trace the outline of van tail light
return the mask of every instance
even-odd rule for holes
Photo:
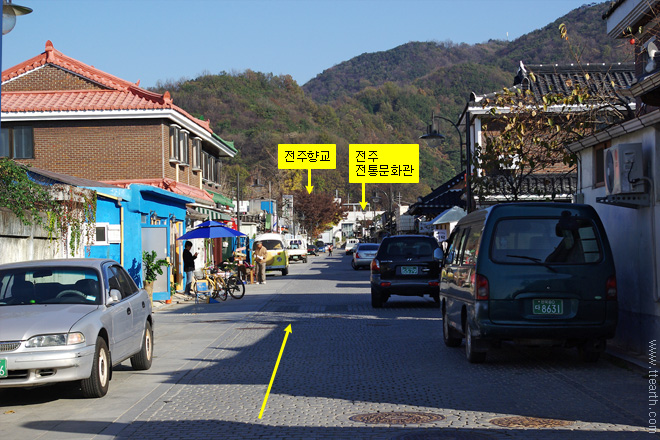
[[[429,286],[433,287],[437,287],[439,286],[439,282],[437,281],[429,281]]]
[[[389,287],[391,286],[391,282],[381,282],[380,285],[382,287]]]
[[[617,298],[617,288],[616,277],[613,275],[607,279],[606,286],[606,298],[609,300],[616,300]]]
[[[474,275],[473,273],[474,280],[475,296],[476,300],[489,300],[489,284],[488,280],[485,276],[478,274]]]
[[[372,273],[380,273],[380,265],[378,260],[377,259],[373,259],[370,267]]]
[[[359,253],[356,252],[356,257],[357,259],[361,258],[359,254]]]

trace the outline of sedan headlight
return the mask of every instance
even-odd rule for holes
[[[85,342],[85,338],[83,334],[79,332],[75,332],[71,333],[46,335],[34,336],[27,341],[25,346],[28,348],[43,347],[48,347],[70,345],[80,344]]]

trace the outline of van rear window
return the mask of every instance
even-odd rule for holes
[[[602,246],[595,226],[590,219],[567,216],[552,218],[528,218],[502,219],[496,224],[490,251],[492,261],[499,263],[534,264],[585,264],[599,262],[602,256]]]

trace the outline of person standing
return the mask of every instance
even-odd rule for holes
[[[187,240],[184,246],[183,257],[183,261],[184,271],[186,274],[186,282],[185,295],[191,295],[192,280],[194,275],[195,265],[195,260],[199,254],[197,252],[193,255],[190,250],[192,247],[192,243]]]
[[[254,253],[257,276],[257,284],[266,284],[266,268],[267,250],[260,241],[256,243],[256,249]]]

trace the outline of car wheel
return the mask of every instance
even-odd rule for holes
[[[439,293],[435,294],[432,294],[431,296],[434,302],[434,306],[437,308],[441,307],[440,306],[440,300]]]
[[[290,269],[286,268],[282,270],[282,276],[284,276],[288,275],[289,270]]]
[[[472,335],[470,324],[466,322],[465,345],[466,355],[468,362],[473,363],[483,363],[486,358],[487,352],[477,351],[474,350],[475,342],[476,342]]]
[[[354,270],[359,270],[359,269],[358,265],[357,267],[354,261],[351,261],[351,266],[352,266]]]
[[[588,340],[588,341],[578,346],[578,353],[579,357],[582,361],[592,363],[597,362],[601,354],[605,350],[606,344],[606,340]]]
[[[373,308],[381,308],[383,304],[383,302],[381,294],[372,287],[371,290],[371,303]]]
[[[140,352],[139,352],[130,358],[131,365],[134,370],[149,370],[152,364],[153,350],[153,333],[150,322],[146,322],[145,330],[142,342],[142,346]]]
[[[111,370],[111,363],[110,356],[106,342],[102,337],[97,337],[96,346],[92,368],[90,377],[81,381],[81,387],[83,396],[87,398],[97,398],[105,396],[108,390]]]
[[[448,318],[447,320],[446,310],[443,310],[443,338],[444,342],[447,347],[457,347],[461,345],[462,338],[456,335],[456,331],[449,326]]]
[[[306,259],[308,258],[304,258],[303,261],[303,263],[307,263],[308,260]]]

